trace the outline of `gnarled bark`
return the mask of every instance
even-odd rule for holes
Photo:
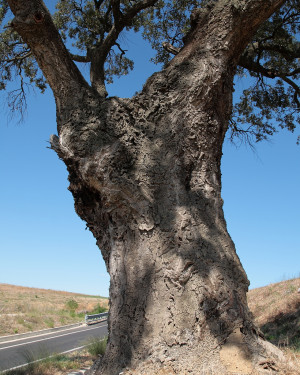
[[[103,98],[85,84],[72,65],[73,73],[67,77],[72,89],[72,96],[62,93],[67,84],[50,81],[59,106],[57,114],[59,137],[52,136],[52,147],[65,162],[69,171],[70,189],[73,194],[77,213],[85,221],[97,240],[111,277],[110,294],[109,338],[107,350],[97,374],[113,375],[123,371],[130,373],[134,368],[137,374],[157,374],[161,371],[180,374],[230,373],[233,369],[232,357],[225,356],[228,345],[236,348],[235,356],[244,360],[244,369],[234,368],[239,373],[250,373],[255,365],[273,350],[268,350],[253,325],[246,301],[248,281],[227,230],[222,208],[220,167],[223,142],[231,112],[233,78],[239,57],[259,25],[282,4],[283,0],[229,1],[220,0],[210,10],[194,12],[194,28],[187,37],[185,46],[164,70],[153,75],[147,82],[142,92],[131,99]],[[39,43],[31,40],[31,36],[17,26],[32,49],[49,80],[52,76],[51,66],[47,64],[47,57],[39,54]],[[69,69],[70,61],[63,68]],[[8,1],[13,5],[20,1]]]

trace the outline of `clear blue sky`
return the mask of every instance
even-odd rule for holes
[[[67,189],[68,184],[66,168],[53,151],[47,148],[50,134],[56,133],[55,104],[49,89],[44,96],[36,93],[30,96],[28,112],[23,123],[19,125],[7,121],[5,103],[3,104],[0,127],[0,168],[1,172],[0,217],[0,282],[28,286],[108,296],[109,278],[99,250],[91,233],[85,229],[85,223],[75,214],[72,195]],[[299,275],[300,271],[300,146],[296,145],[296,136],[283,130],[269,142],[258,144],[255,153],[247,146],[236,148],[226,141],[222,163],[224,208],[229,231],[236,245],[237,250],[253,288]],[[110,95],[129,97],[139,90],[146,79],[157,67],[147,62],[152,54],[151,49],[139,38],[133,34],[125,36],[129,55],[135,58],[135,71],[129,76],[116,80],[114,84],[108,87]],[[240,82],[238,89],[246,87],[248,82]]]

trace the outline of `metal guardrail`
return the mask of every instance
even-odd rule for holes
[[[85,315],[85,322],[87,325],[102,321],[107,320],[108,314],[108,312],[106,312],[104,313],[88,315]]]

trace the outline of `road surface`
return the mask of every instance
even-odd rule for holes
[[[91,337],[105,337],[107,334],[107,322],[105,321],[100,323],[88,326],[82,326],[55,332],[8,342],[8,341],[0,344],[0,372],[26,364],[35,360],[47,357],[55,353],[61,353],[73,350],[74,349],[83,347]]]

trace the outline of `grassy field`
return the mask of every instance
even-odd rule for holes
[[[83,321],[86,312],[97,312],[102,309],[108,309],[108,298],[71,293],[67,292],[30,288],[5,284],[0,284],[0,336],[8,335],[56,327]]]

